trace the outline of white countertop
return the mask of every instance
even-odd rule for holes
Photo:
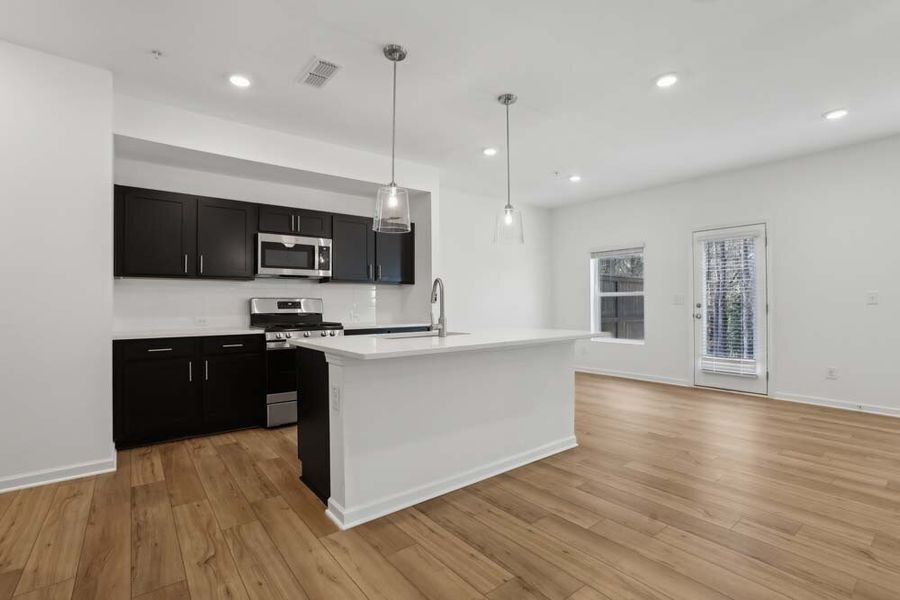
[[[152,339],[167,338],[190,337],[220,336],[243,335],[263,335],[263,330],[259,328],[243,327],[237,327],[233,328],[187,328],[181,329],[130,331],[117,331],[113,332],[113,340]]]
[[[462,335],[449,335],[443,338],[437,337],[397,337],[382,335],[350,336],[321,339],[293,339],[289,343],[295,346],[321,351],[333,355],[362,360],[397,358],[445,353],[532,345],[592,338],[593,334],[585,331],[550,329],[491,329],[472,332]]]

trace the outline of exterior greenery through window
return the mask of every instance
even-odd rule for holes
[[[592,331],[596,333],[605,333],[610,338],[628,340],[644,340],[644,252],[642,247],[591,253],[591,271]]]

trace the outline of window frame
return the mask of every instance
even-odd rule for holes
[[[597,261],[604,259],[640,255],[646,268],[646,255],[644,243],[621,245],[594,250],[589,253],[590,289],[590,325],[592,334],[599,334],[602,321],[602,298],[640,297],[644,299],[643,335],[641,339],[618,338],[599,335],[590,339],[594,342],[633,345],[644,345],[647,336],[646,325],[646,270],[642,291],[636,292],[597,292],[598,272]]]

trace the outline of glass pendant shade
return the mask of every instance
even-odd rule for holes
[[[524,230],[522,212],[511,206],[507,205],[502,210],[497,217],[494,242],[499,245],[519,245],[524,244]]]
[[[392,184],[378,188],[373,229],[378,232],[385,233],[406,233],[411,231],[408,191]]]

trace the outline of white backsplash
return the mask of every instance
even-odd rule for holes
[[[324,301],[325,319],[346,324],[361,323],[428,322],[428,298],[416,298],[415,290],[421,286],[379,286],[367,284],[321,284],[308,280],[262,279],[246,281],[180,280],[127,278],[114,280],[114,331],[126,332],[194,328],[224,328],[243,327],[249,325],[249,299],[253,297],[321,297]]]

